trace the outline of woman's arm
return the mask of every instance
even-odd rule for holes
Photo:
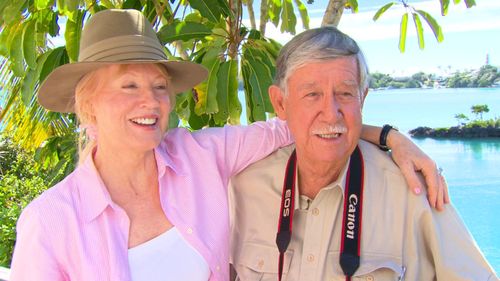
[[[428,199],[431,206],[439,210],[443,210],[444,204],[449,203],[448,189],[444,178],[439,172],[436,163],[415,144],[411,140],[401,133],[395,130],[390,130],[387,139],[387,144],[392,150],[391,155],[394,161],[400,168],[409,186],[416,194],[420,194],[423,187],[427,186]],[[380,135],[383,128],[369,125],[363,125],[361,138],[374,144],[379,145]],[[419,171],[425,179],[424,184],[418,174]]]
[[[45,229],[43,224],[36,209],[28,207],[22,213],[17,224],[17,232],[16,243],[12,260],[10,276],[9,280],[14,281],[28,280],[51,281],[65,280],[63,272],[58,266],[52,255],[53,248],[48,241],[51,234]]]

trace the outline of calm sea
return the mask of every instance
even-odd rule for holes
[[[443,168],[449,187],[451,199],[456,208],[488,260],[498,274],[500,270],[500,139],[460,140],[442,140],[426,138],[413,140]],[[458,113],[463,113],[471,118],[475,117],[470,112],[470,106],[478,104],[487,104],[491,112],[483,114],[483,118],[500,117],[500,88],[489,88],[487,89],[423,89],[374,91],[369,94],[365,102],[363,113],[365,123],[379,125],[387,123],[397,125],[403,133],[418,126],[441,127],[446,127],[458,125],[454,115]]]

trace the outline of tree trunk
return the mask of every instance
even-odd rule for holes
[[[180,40],[176,40],[178,41],[174,41],[173,44],[175,47],[177,51],[179,56],[184,60],[189,60],[189,57],[187,51],[182,48],[182,41]]]
[[[268,1],[266,0],[261,0],[260,15],[260,25],[259,29],[263,37],[265,35],[266,27],[266,25],[268,21]]]
[[[326,9],[322,22],[321,26],[332,26],[337,27],[339,23],[344,10],[345,5],[347,1],[348,0],[330,0]]]
[[[253,7],[253,0],[247,0],[247,7],[250,20],[251,27],[252,29],[256,29],[255,15]]]
[[[228,24],[229,37],[228,52],[228,56],[232,59],[237,59],[238,55],[238,47],[241,40],[240,32],[241,16],[241,10],[242,8],[240,0],[230,0],[229,5],[234,15],[234,19],[228,18],[227,22]]]

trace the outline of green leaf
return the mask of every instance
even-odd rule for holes
[[[295,34],[296,18],[291,1],[292,0],[283,0],[283,10],[281,16],[281,21],[282,19],[281,25],[281,29],[280,29],[282,33],[287,32],[292,33],[290,34]]]
[[[269,6],[268,13],[270,21],[277,27],[279,23],[282,8],[282,4],[281,0],[267,0]]]
[[[83,20],[85,16],[85,12],[81,10],[76,12],[75,21],[68,19],[66,26],[65,34],[64,35],[66,43],[66,48],[69,58],[71,62],[75,62],[78,60],[80,39],[81,37],[81,32],[83,28]]]
[[[39,79],[36,75],[36,70],[34,69],[29,69],[24,78],[22,83],[21,90],[21,97],[23,104],[27,107],[29,106],[33,98],[34,94],[34,89],[36,82]]]
[[[450,1],[451,0],[440,0],[441,8],[441,14],[442,16],[446,16],[448,12]]]
[[[36,62],[36,69],[30,69],[27,74],[23,80],[21,88],[21,94],[24,105],[28,106],[31,102],[35,93],[35,86],[38,81],[44,64],[46,60],[51,53],[49,52],[45,52],[39,56]]]
[[[114,3],[113,2],[115,1],[105,0],[101,0],[99,4],[108,9],[115,8],[116,8]]]
[[[191,114],[190,107],[190,100],[192,100],[192,89],[187,91],[180,94],[176,95],[176,105],[175,110],[180,119],[187,120],[189,119],[189,115]]]
[[[395,2],[391,2],[387,4],[380,8],[375,14],[373,18],[374,21],[378,20],[379,17],[384,13],[391,7],[395,4],[396,4]]]
[[[215,47],[207,52],[203,58],[202,63],[209,71],[208,78],[203,82],[196,86],[195,89],[198,95],[198,100],[195,107],[195,112],[197,115],[208,114],[212,114],[218,112],[217,97],[217,74],[221,63],[219,58],[220,50]]]
[[[40,75],[40,80],[39,78],[40,83],[42,83],[48,75],[51,72],[57,67],[63,64],[67,57],[66,49],[62,46],[48,51],[49,54],[43,65]]]
[[[421,21],[418,14],[416,13],[412,13],[413,19],[414,21],[417,34],[418,41],[419,47],[420,49],[424,49],[425,44],[424,41],[423,29]]]
[[[217,0],[218,4],[219,4],[220,10],[224,16],[225,17],[229,17],[234,18],[234,17],[233,13],[232,13],[227,0]]]
[[[41,10],[46,9],[51,7],[53,3],[53,0],[35,0],[35,6],[37,10]]]
[[[247,115],[250,122],[267,119],[266,118],[265,112],[273,112],[273,108],[268,95],[268,88],[272,83],[275,70],[267,52],[259,48],[255,48],[251,43],[243,45],[242,67],[242,71],[247,100]]]
[[[169,128],[174,128],[178,127],[179,121],[180,121],[178,116],[175,110],[172,110],[169,115],[168,129]]]
[[[75,22],[77,21],[77,15],[79,0],[57,0],[57,9],[59,13],[68,17],[68,20]]]
[[[348,0],[347,2],[353,13],[357,13],[358,11],[358,1],[356,0]]]
[[[20,77],[24,76],[24,61],[22,45],[23,34],[21,25],[19,25],[14,32],[12,40],[9,47],[9,52],[11,67],[12,72],[15,76]]]
[[[304,29],[309,29],[309,18],[306,6],[300,1],[302,0],[295,0],[295,2],[299,10],[300,15],[302,20]],[[353,0],[351,1],[355,1],[357,0]]]
[[[399,45],[399,49],[401,53],[404,53],[405,49],[405,47],[407,31],[408,13],[405,13],[402,17],[400,25],[400,32]]]
[[[140,11],[142,9],[142,5],[140,1],[141,0],[125,0],[122,5],[122,9],[135,9]]]
[[[220,6],[217,0],[190,0],[189,2],[192,8],[196,9],[200,12],[202,16],[215,23],[219,21],[221,16]]]
[[[189,116],[189,121],[188,119],[189,124],[192,129],[197,130],[202,128],[208,125],[210,120],[210,116],[206,114],[198,115],[199,114],[194,114],[195,110],[195,102],[192,97],[189,101],[190,109],[191,113]]]
[[[23,32],[23,42],[22,44],[24,60],[25,60],[27,65],[32,69],[36,69],[36,53],[35,22],[33,21],[28,21],[25,25]]]
[[[14,33],[11,31],[15,28],[14,27],[13,25],[7,25],[6,27],[5,25],[1,33],[0,31],[0,56],[7,57],[8,57],[9,53],[9,49],[11,40],[12,38],[9,36]]]
[[[223,125],[227,122],[229,114],[228,111],[229,106],[228,105],[229,86],[232,82],[229,76],[229,71],[230,61],[225,61],[227,62],[222,62],[218,70],[217,77],[217,97],[218,110],[213,116],[215,123],[219,125]]]
[[[59,17],[57,13],[55,12],[50,12],[50,16],[51,24],[49,28],[49,34],[53,37],[57,36],[59,34],[59,30],[58,19]]]
[[[464,0],[466,4],[467,9],[468,8],[472,8],[470,7],[476,6],[476,4],[475,0]]]
[[[239,119],[241,112],[241,105],[238,99],[238,80],[237,71],[238,61],[234,60],[230,60],[225,62],[220,66],[218,74],[217,101],[219,110],[214,116],[214,122],[218,125],[225,125],[229,120],[231,124],[239,124]]]
[[[158,33],[159,38],[163,44],[170,43],[178,40],[187,41],[192,39],[196,39],[200,40],[207,36],[211,35],[212,31],[211,29],[200,23],[181,21],[183,22],[177,21],[175,23],[163,26]]]
[[[254,106],[253,97],[253,90],[252,86],[250,82],[250,77],[254,74],[246,61],[242,59],[242,75],[244,83],[245,93],[246,106],[247,122],[250,123],[254,122],[258,120],[263,120],[266,118],[265,111],[263,106]]]
[[[434,35],[438,42],[442,42],[444,39],[443,33],[441,28],[439,24],[437,22],[431,15],[424,11],[420,10],[416,10],[416,12],[422,16],[426,21],[431,28],[434,34]]]
[[[26,1],[22,0],[24,1],[9,1],[9,5],[6,6],[3,10],[3,18],[4,24],[10,24],[20,19],[21,19],[21,10],[24,5]]]
[[[8,1],[0,1],[0,26],[3,26],[4,21],[3,20],[3,12],[5,8],[6,8],[9,3]]]
[[[229,118],[228,122],[231,124],[240,124],[240,118],[242,111],[242,107],[238,95],[238,62],[234,60],[230,60],[229,73],[229,79],[234,82],[229,84],[228,98],[229,106]]]

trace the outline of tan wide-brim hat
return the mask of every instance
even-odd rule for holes
[[[180,61],[168,61],[163,48],[152,26],[142,13],[136,10],[126,10],[111,9],[101,11],[90,17],[82,32],[78,62],[62,65],[50,73],[40,86],[38,94],[38,101],[44,108],[58,112],[74,112],[74,102],[75,88],[80,79],[88,73],[106,65],[117,64],[158,63],[165,66],[171,79],[173,92],[178,93],[188,90],[201,82],[207,77],[208,71],[202,66],[195,63]]]

